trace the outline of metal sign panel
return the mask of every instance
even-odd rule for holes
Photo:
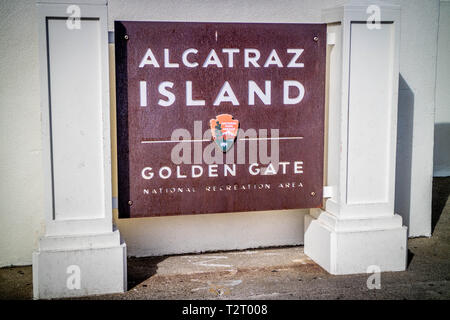
[[[322,202],[323,173],[324,109],[326,50],[326,27],[322,24],[201,23],[161,22],[123,22],[115,22],[117,117],[119,183],[119,214],[120,218],[301,208],[319,207]]]

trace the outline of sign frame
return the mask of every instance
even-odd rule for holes
[[[146,22],[124,21],[115,21],[116,85],[117,129],[118,189],[119,218],[178,215],[254,211],[321,207],[322,203],[323,184],[324,138],[326,51],[326,24],[308,24],[300,23],[296,24],[276,23],[225,23],[203,22],[166,22],[150,21]],[[308,74],[314,81],[314,87],[304,83],[306,95],[314,96],[315,104],[316,118],[309,113],[314,123],[313,129],[315,134],[314,142],[306,146],[315,150],[316,160],[314,173],[304,172],[304,179],[314,179],[314,186],[302,191],[309,197],[304,197],[303,204],[293,206],[291,203],[278,203],[278,206],[265,209],[257,206],[234,209],[234,205],[225,207],[226,209],[213,210],[204,207],[199,210],[181,210],[163,213],[145,214],[141,213],[136,214],[131,211],[138,204],[131,194],[136,184],[130,178],[130,155],[136,146],[129,146],[130,134],[135,122],[130,126],[130,91],[136,92],[133,87],[129,87],[129,56],[130,38],[134,39],[134,34],[130,33],[129,26],[134,24],[163,25],[172,25],[174,30],[178,28],[202,25],[208,30],[220,30],[221,25],[225,28],[232,26],[243,32],[243,42],[249,39],[248,29],[262,27],[270,31],[270,28],[280,28],[286,30],[290,27],[304,29],[305,57],[308,48],[317,48],[317,60],[314,64],[314,68],[308,68]],[[216,111],[217,116],[227,112],[229,108],[222,113],[220,107]],[[237,108],[248,108],[248,105],[242,104]],[[245,119],[237,118],[241,125]],[[148,47],[153,47],[153,43],[148,43]],[[151,200],[147,206],[152,207]],[[137,78],[133,78],[134,86]],[[307,61],[313,61],[309,56]],[[188,44],[186,48],[193,47]],[[136,103],[131,104],[136,108]],[[219,32],[221,36],[224,32]],[[210,118],[202,120],[212,120]],[[198,201],[193,205],[198,205]]]

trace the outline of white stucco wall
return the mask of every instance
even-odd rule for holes
[[[450,0],[441,1],[440,8],[438,43],[437,69],[436,82],[436,102],[435,121],[434,172],[434,176],[450,176],[450,89],[450,4]]]
[[[412,1],[401,1],[402,9],[402,26],[400,56],[400,72],[398,136],[396,186],[396,212],[402,215],[404,222],[408,227],[409,236],[429,236],[431,232],[431,194],[433,162],[432,158],[435,96],[434,92],[435,88],[438,18],[439,12],[439,0],[432,1],[414,0]]]
[[[32,251],[37,245],[38,236],[43,232],[44,224],[43,201],[43,175],[42,170],[40,104],[37,26],[36,21],[34,1],[10,1],[0,0],[0,7],[0,187],[0,266],[30,264]]]
[[[33,0],[0,0],[0,124],[1,128],[0,187],[1,194],[0,217],[0,266],[15,264],[30,264],[31,252],[36,248],[38,235],[42,234],[44,218],[43,207],[40,129],[39,80],[35,5]],[[402,25],[400,62],[401,84],[399,110],[398,150],[396,210],[410,227],[410,236],[430,235],[432,160],[437,40],[439,0],[392,0],[402,6]],[[291,210],[282,212],[244,213],[133,219],[117,221],[119,228],[127,243],[129,255],[147,255],[290,244],[301,244],[303,240],[303,218],[305,211]],[[345,1],[320,0],[202,1],[198,0],[180,1],[109,0],[109,30],[113,29],[113,20],[221,21],[284,22],[320,22],[322,9],[340,4]]]

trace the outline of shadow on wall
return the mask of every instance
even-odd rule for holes
[[[402,216],[404,225],[408,226],[408,231],[409,233],[411,193],[412,158],[413,129],[414,119],[414,94],[400,73],[399,80],[398,111],[397,136],[396,159],[395,196],[395,213],[396,213]]]
[[[436,123],[434,127],[434,156],[433,160],[434,164],[434,177],[443,177],[450,176],[450,123]]]
[[[432,233],[433,233],[442,213],[443,213],[445,206],[450,194],[450,177],[433,177],[433,187],[432,210]]]

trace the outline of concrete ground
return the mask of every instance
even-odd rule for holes
[[[381,273],[381,289],[369,290],[366,286],[368,275],[332,276],[304,255],[302,247],[275,248],[229,252],[220,252],[199,254],[128,259],[128,289],[127,293],[89,297],[88,299],[450,299],[450,204],[448,200],[450,192],[450,178],[435,178],[433,185],[433,223],[434,229],[432,238],[422,238],[408,239],[409,261],[407,271]],[[0,299],[32,299],[32,283],[31,266],[0,269]]]

